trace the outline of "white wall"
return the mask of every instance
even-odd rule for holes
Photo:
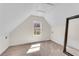
[[[10,32],[15,28],[22,22],[26,19],[24,18],[27,18],[30,13],[31,9],[32,11],[32,6],[34,5],[30,4],[16,4],[12,3],[14,4],[9,3],[11,4],[7,3],[1,3],[0,6],[0,54],[4,52],[9,46],[10,44],[9,43],[9,32]],[[8,38],[6,40],[5,37],[6,35]]]
[[[51,27],[52,29],[51,28],[52,31],[51,40],[63,45],[64,41],[65,26],[65,22],[67,17],[69,17],[73,15],[79,14],[79,4],[54,4],[54,6],[52,6],[45,4],[0,4],[0,39],[1,37],[0,42],[3,42],[1,43],[0,43],[1,47],[0,45],[1,53],[3,49],[4,51],[4,46],[6,50],[6,46],[7,47],[9,46],[7,45],[9,41],[1,38],[3,37],[4,38],[7,33],[8,35],[10,31],[11,33],[12,29],[14,32],[15,27],[16,29],[18,25],[22,23],[23,23],[23,21],[27,19],[28,16],[32,14],[32,15],[36,15],[44,17],[45,19]],[[45,12],[40,12],[36,10],[42,10]],[[12,42],[11,40],[12,44],[10,45],[13,45],[13,40]],[[17,43],[18,41],[19,40],[16,41]],[[18,42],[20,43],[21,43],[23,42]]]
[[[44,17],[38,16],[34,16],[32,15],[30,16],[21,24],[15,29],[10,33],[10,44],[13,45],[24,44],[28,43],[42,41],[47,40],[51,39],[50,38],[51,29],[50,26],[47,22]],[[41,23],[42,24],[42,28],[40,36],[34,36],[33,33],[34,33],[33,30],[34,32],[33,23],[35,21],[37,21]]]
[[[27,17],[32,14],[32,15],[38,15],[38,16],[42,16],[45,17],[46,20],[49,21],[51,19],[51,16],[49,12],[51,7],[45,4],[40,4],[40,3],[38,4],[38,3],[32,4],[32,3],[27,3],[27,4],[25,4],[23,3],[23,4],[17,4],[17,3],[14,3],[12,4],[12,3],[4,3],[4,4],[0,4],[0,32],[1,34],[0,34],[1,36],[0,37],[2,37],[2,35],[9,34],[9,32],[10,32],[15,29],[18,25],[20,25],[24,20],[26,20]],[[36,10],[42,10],[45,11],[45,13],[40,12]],[[4,38],[5,36],[3,36]],[[46,15],[46,16],[43,15]],[[49,23],[49,22],[48,23]],[[2,39],[1,39],[2,40]],[[2,42],[2,41],[1,41]],[[6,42],[7,43],[7,42]]]
[[[2,53],[8,48],[9,44],[9,36],[7,32],[6,33],[4,28],[6,27],[4,27],[5,23],[4,24],[5,20],[4,22],[4,16],[5,12],[3,11],[4,9],[3,4],[0,4],[0,55]],[[5,36],[7,36],[7,39],[5,39]]]
[[[1,54],[8,48],[9,44],[9,35],[7,34],[2,34],[0,38],[0,54]],[[4,37],[7,36],[7,39]]]
[[[54,8],[53,13],[52,17],[53,16],[54,25],[52,27],[53,35],[52,33],[53,38],[52,36],[52,41],[54,41],[62,45],[64,44],[64,40],[65,32],[65,28],[66,18],[71,16],[79,14],[79,4],[57,4],[60,5],[55,8]],[[68,44],[72,47],[75,45],[73,44]],[[77,41],[79,40],[76,40],[76,45],[79,45]],[[75,46],[76,49],[78,46]],[[52,22],[52,20],[50,21]],[[51,23],[51,24],[52,24],[53,23]],[[72,35],[72,34],[71,33],[71,35]],[[72,42],[72,41],[71,40],[71,42]]]

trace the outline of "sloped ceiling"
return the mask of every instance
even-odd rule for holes
[[[25,15],[27,16],[30,12],[32,10],[32,6],[33,6],[32,4],[19,4],[17,3],[17,4],[14,4],[14,3],[13,4],[9,4],[7,3],[5,4],[5,3],[4,4],[0,4],[0,26],[2,30],[1,30],[1,33],[3,31],[7,32],[7,31],[11,31],[14,27],[16,27],[18,23],[19,24],[20,22],[23,21],[24,19],[21,18],[24,18],[25,17]],[[22,20],[21,19],[22,19]]]
[[[41,3],[35,3],[34,5],[33,3],[2,3],[2,4],[0,4],[0,32],[10,32],[20,24],[27,18],[27,16],[33,14],[33,15],[39,15],[40,14],[41,16],[47,17],[48,16],[48,18],[47,18],[48,20],[47,21],[49,22],[49,21],[51,22],[50,20],[52,19],[48,19],[48,18],[51,18],[52,16],[50,16],[52,11],[51,10],[52,10],[52,6],[53,4],[41,4]],[[49,15],[49,16],[48,16]]]

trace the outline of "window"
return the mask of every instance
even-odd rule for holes
[[[34,35],[40,35],[40,31],[41,31],[40,27],[40,23],[36,21],[34,23]]]

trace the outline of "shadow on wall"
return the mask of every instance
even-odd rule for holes
[[[28,43],[41,41],[48,40],[50,39],[51,31],[51,27],[50,26],[44,17],[40,16],[36,16],[32,15],[30,16],[21,24],[15,29],[10,33],[10,44],[11,46],[16,45]],[[34,35],[34,31],[33,24],[34,21],[37,21],[41,23],[42,25],[42,29],[40,34],[42,35],[39,36],[32,36]]]

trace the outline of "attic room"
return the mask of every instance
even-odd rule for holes
[[[74,55],[75,56],[79,56],[79,45],[78,47],[79,43],[79,35],[78,37],[79,33],[78,31],[79,29],[78,27],[79,23],[79,3],[0,3],[0,56],[66,56],[70,55],[70,56]]]

